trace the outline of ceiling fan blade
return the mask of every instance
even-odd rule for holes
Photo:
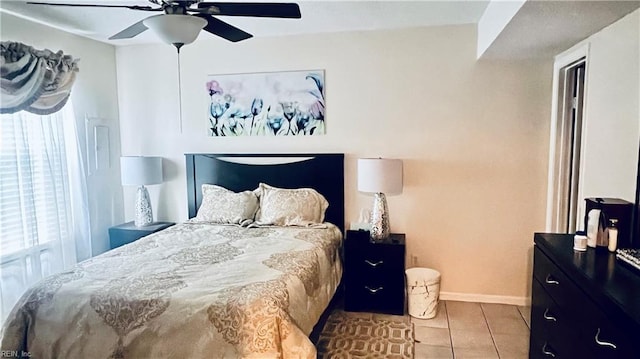
[[[125,8],[134,10],[153,11],[162,11],[162,8],[154,8],[150,6],[125,5],[114,5],[92,4],[81,4],[59,3],[37,2],[26,2],[26,4],[39,5],[59,6],[80,7],[91,7],[114,8]]]
[[[219,36],[232,42],[236,42],[244,40],[254,36],[240,29],[221,20],[217,19],[210,15],[206,14],[196,14],[192,16],[197,16],[203,18],[208,21],[208,24],[202,29],[213,34]]]
[[[149,28],[143,24],[144,19],[138,22],[130,26],[116,34],[108,38],[110,39],[108,40],[127,39],[132,38],[145,31]]]
[[[300,10],[298,5],[294,3],[232,3],[210,2],[198,2],[198,8],[210,8],[211,10],[210,14],[214,15],[235,16],[265,17],[286,18],[301,18]]]

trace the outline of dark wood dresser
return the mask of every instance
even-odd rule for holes
[[[590,248],[585,252],[573,251],[573,235],[536,233],[534,237],[534,265],[532,287],[530,358],[640,358],[640,272],[616,260],[615,254]]]
[[[345,311],[369,311],[400,315],[404,315],[405,299],[405,234],[391,234],[389,238],[381,242],[371,242],[369,231],[356,231],[348,230],[344,246],[345,268]]]

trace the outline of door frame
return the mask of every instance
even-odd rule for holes
[[[586,124],[588,111],[586,111],[588,104],[586,100],[588,91],[589,57],[589,43],[585,43],[578,45],[555,57],[553,69],[551,121],[550,125],[549,148],[548,175],[546,217],[545,232],[562,232],[563,230],[557,228],[558,216],[563,215],[557,210],[561,207],[560,200],[556,195],[557,191],[556,175],[557,173],[557,158],[556,160],[558,137],[562,135],[558,133],[559,123],[562,119],[562,93],[564,86],[561,90],[561,76],[564,68],[582,59],[585,61],[584,87],[584,102],[582,114],[582,125],[581,134],[580,153],[584,154],[584,139],[586,135],[587,128]],[[583,228],[581,219],[583,210],[583,206],[579,201],[575,227],[578,229]],[[578,198],[582,198],[583,188],[583,180],[578,180]],[[582,154],[579,165],[581,171],[584,167],[584,157]]]

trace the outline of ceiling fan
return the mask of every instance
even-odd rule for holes
[[[288,18],[301,18],[299,6],[294,3],[218,2],[201,2],[201,0],[147,0],[156,6],[60,3],[38,2],[27,2],[27,4],[57,6],[119,8],[125,8],[133,10],[164,13],[148,17],[128,27],[109,38],[111,40],[132,38],[150,28],[156,31],[163,41],[173,44],[179,50],[182,45],[193,42],[201,29],[235,43],[252,37],[252,35],[213,16],[215,15],[253,17]]]

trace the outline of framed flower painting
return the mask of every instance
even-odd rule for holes
[[[308,136],[325,134],[325,113],[324,70],[310,70],[308,71],[297,71],[220,75],[209,75],[205,87],[210,99],[208,107],[208,131],[210,136]]]

